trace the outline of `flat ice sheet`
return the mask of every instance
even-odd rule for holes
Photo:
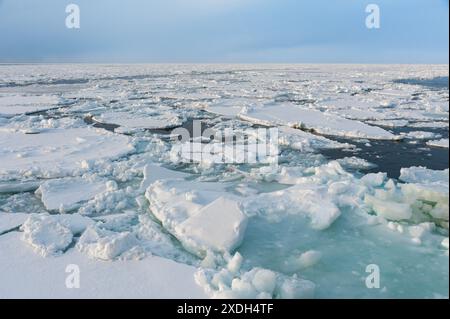
[[[350,137],[355,138],[363,138],[387,140],[396,140],[401,138],[381,128],[368,125],[358,121],[350,120],[334,115],[325,113],[315,110],[301,108],[291,104],[284,104],[278,105],[274,104],[263,107],[250,110],[245,114],[240,114],[241,118],[258,124],[267,125],[283,125],[301,127],[315,131],[321,134]]]
[[[81,178],[63,178],[65,179],[60,179],[48,181],[42,184],[36,192],[40,195],[43,203],[47,210],[54,211],[62,211],[67,212],[78,207],[81,202],[86,201],[92,198],[96,195],[104,192],[108,189],[106,180],[98,178],[85,179]]]
[[[160,129],[174,127],[182,124],[179,118],[175,115],[171,114],[132,114],[128,112],[110,112],[108,113],[104,113],[97,117],[94,117],[94,120],[100,123],[109,124],[113,124],[118,125],[127,129]]]
[[[438,140],[434,140],[427,142],[427,144],[428,146],[444,148],[449,148],[449,139],[442,139]]]
[[[93,161],[112,160],[134,151],[133,147],[129,142],[129,137],[117,135],[101,130],[91,128],[49,129],[37,134],[25,134],[21,132],[1,131],[0,127],[0,165],[0,180],[6,180],[21,176],[47,177],[59,177],[76,174],[83,171],[83,165]]]
[[[23,224],[24,221],[28,218],[28,214],[18,213],[6,213],[0,212],[0,234],[11,230]]]
[[[41,111],[53,108],[57,106],[59,99],[57,96],[45,95],[0,95],[0,116],[9,117],[16,115]]]
[[[92,298],[96,299],[109,298],[139,299],[144,298],[166,298],[170,299],[205,298],[203,291],[194,281],[194,275],[196,268],[155,256],[138,261],[124,261],[104,262],[92,259],[74,249],[59,257],[44,258],[36,254],[20,240],[20,234],[12,233],[0,237],[0,282],[2,283],[0,291],[0,298],[60,298],[67,299]],[[80,272],[80,289],[67,289],[66,284],[67,277],[74,271],[69,265],[77,265]]]
[[[190,174],[185,173],[172,170],[153,164],[146,164],[143,170],[144,177],[141,183],[141,189],[145,191],[150,185],[159,180],[174,179],[180,178],[181,179],[188,177]]]

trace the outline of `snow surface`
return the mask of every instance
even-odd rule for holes
[[[434,87],[435,79],[448,78],[448,66],[432,65],[324,65],[58,65],[0,65],[0,286],[0,297],[62,298],[448,298],[449,173],[445,149],[448,145],[448,88]],[[211,143],[194,135],[188,143],[177,143],[170,129],[183,127],[192,132],[192,119],[201,120],[203,128],[230,132],[236,135],[237,155],[245,160],[246,133],[263,126],[278,129],[278,140],[270,141],[265,162],[249,163],[234,161],[219,163],[202,156],[201,148],[210,147],[218,157],[230,159],[235,150],[218,139]],[[382,272],[381,289],[366,289],[367,265],[377,264]],[[66,289],[67,265],[77,265],[80,270],[80,289]],[[392,179],[391,164],[401,165],[400,179]]]
[[[57,107],[59,100],[58,96],[34,95],[0,95],[0,117],[12,117],[16,115],[41,111]]]
[[[359,138],[363,138],[387,140],[395,140],[400,138],[387,131],[378,127],[368,125],[358,121],[349,120],[335,115],[325,113],[315,110],[301,108],[291,104],[274,105],[276,104],[249,110],[244,114],[240,114],[240,118],[264,125],[285,125],[293,127],[297,127],[316,131],[321,134]]]
[[[37,134],[26,134],[19,132],[2,131],[0,135],[0,176],[0,180],[15,178],[19,176],[29,176],[49,178],[68,176],[74,175],[78,172],[86,171],[86,165],[93,162],[116,159],[129,153],[134,150],[127,137],[113,134],[102,130],[89,128],[75,128],[71,129],[49,129]]]
[[[12,298],[77,299],[92,298],[96,299],[113,298],[127,299],[160,298],[176,299],[197,298],[205,298],[205,294],[194,281],[195,267],[180,264],[168,259],[153,256],[137,261],[98,262],[73,249],[58,258],[45,259],[35,254],[22,244],[16,232],[0,237],[0,270],[2,274],[1,281],[0,298]],[[78,265],[80,272],[80,289],[68,289],[65,284],[69,274],[66,270],[69,265]]]
[[[28,218],[28,215],[23,213],[8,213],[0,212],[0,234],[3,234],[7,232],[17,228],[22,225],[24,221]]]
[[[47,210],[52,211],[68,212],[79,207],[82,202],[92,199],[96,195],[105,192],[108,188],[106,180],[91,178],[92,179],[74,178],[66,178],[64,179],[57,179],[48,181],[41,184],[36,193],[41,196],[42,201]]]
[[[139,113],[131,114],[128,112],[112,112],[108,113],[103,113],[98,117],[94,117],[94,121],[105,124],[113,124],[121,126],[121,130],[140,129],[160,129],[174,127],[178,126],[182,123],[176,115],[172,114],[151,114]]]

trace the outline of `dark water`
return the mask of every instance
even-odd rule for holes
[[[432,89],[444,89],[449,88],[449,77],[447,76],[439,76],[441,77],[430,78],[432,79],[426,78],[416,78],[402,79],[398,79],[393,81],[394,83],[403,84],[415,85],[419,85]]]
[[[415,166],[421,166],[436,170],[443,170],[449,168],[449,156],[448,149],[444,148],[431,147],[426,144],[427,140],[413,140],[418,143],[412,144],[410,139],[406,139],[402,141],[386,141],[370,140],[371,146],[365,146],[366,142],[358,142],[352,139],[332,138],[333,139],[342,142],[356,145],[359,150],[355,152],[348,152],[341,150],[325,150],[320,153],[330,159],[339,159],[351,156],[355,156],[366,160],[378,166],[362,172],[369,173],[386,172],[390,178],[399,178],[401,168],[405,168]],[[395,134],[406,133],[412,131],[425,131],[440,134],[444,138],[448,138],[449,134],[448,129],[397,128],[392,130]]]
[[[377,166],[360,172],[365,173],[371,173],[386,172],[390,178],[398,179],[401,169],[414,166],[421,166],[436,170],[443,170],[449,168],[449,158],[448,149],[444,148],[432,147],[426,145],[427,140],[419,140],[405,139],[402,141],[392,141],[370,140],[370,146],[366,145],[367,141],[333,137],[327,136],[329,138],[344,143],[355,144],[358,150],[354,152],[350,152],[340,149],[322,150],[321,154],[327,158],[333,160],[354,156],[364,159]],[[413,131],[419,131],[432,132],[440,135],[444,138],[448,138],[449,134],[448,129],[439,128],[435,129],[429,128],[396,128],[391,130],[394,134],[407,133]],[[86,117],[84,119],[86,123],[91,124],[95,127],[102,128],[113,132],[119,125],[101,123],[95,122],[92,118]],[[193,125],[194,119],[189,119],[183,123],[180,127],[188,130],[190,134],[194,137],[194,129]],[[169,135],[174,128],[168,128],[166,129],[157,129],[147,130],[152,133],[164,135]],[[200,121],[201,125],[201,132],[211,127],[206,121]]]

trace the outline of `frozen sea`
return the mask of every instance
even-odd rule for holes
[[[449,104],[448,65],[108,65],[28,64],[24,65],[0,65],[0,298],[18,297],[37,298],[449,298]],[[250,141],[265,145],[264,154],[253,161]],[[275,138],[265,139],[258,132],[277,131]]]

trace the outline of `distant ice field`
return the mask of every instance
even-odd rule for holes
[[[449,104],[448,65],[112,65],[27,64],[0,66],[0,298],[16,297],[35,298],[297,298],[449,298],[449,155]],[[80,289],[67,289],[67,265],[80,267]],[[265,149],[250,149],[253,142]]]

